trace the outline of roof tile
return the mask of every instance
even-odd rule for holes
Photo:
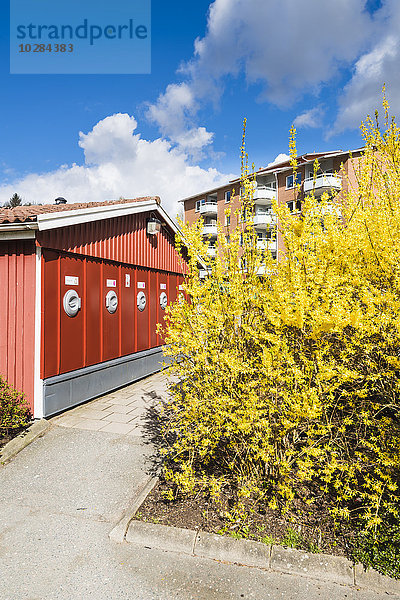
[[[134,199],[121,199],[112,201],[81,203],[65,204],[58,205],[54,204],[23,206],[18,206],[12,209],[6,208],[0,208],[0,224],[4,223],[33,222],[37,221],[37,215],[41,214],[57,212],[62,212],[81,209],[92,208],[111,205],[122,204],[127,204],[135,202],[140,202],[148,200],[154,200],[160,205],[160,198],[157,196],[147,196]]]

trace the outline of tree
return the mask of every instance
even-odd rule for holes
[[[22,205],[22,198],[16,193],[15,192],[11,198],[10,198],[9,202],[4,205],[7,208],[11,208],[11,209]]]

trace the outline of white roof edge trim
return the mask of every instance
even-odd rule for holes
[[[320,155],[315,158],[311,158],[307,159],[302,163],[297,166],[300,167],[310,163],[312,163],[316,160],[322,160],[326,158],[335,158],[335,157],[348,154],[349,155],[357,152],[361,152],[366,148],[363,147],[352,150],[340,151],[331,151]],[[291,170],[293,168],[290,166],[279,166],[279,164],[285,164],[283,163],[278,163],[276,166],[266,167],[260,172],[260,175],[270,173],[280,173],[287,170]],[[302,155],[297,158],[305,157],[307,155]],[[308,153],[311,154],[321,154],[319,153]]]
[[[212,194],[225,187],[229,186],[231,183],[231,179],[225,183],[221,185],[218,187],[205,190],[185,198],[178,200],[179,203],[182,203],[188,200],[194,199],[195,198],[201,195],[205,195]],[[232,180],[232,181],[236,181],[237,180]]]
[[[29,229],[8,229],[4,228],[4,229],[0,227],[0,241],[18,240],[29,239],[35,239],[36,234],[35,230]]]
[[[26,231],[37,230],[38,226],[36,222],[16,222],[10,223],[6,222],[4,223],[0,223],[0,231]]]
[[[135,202],[123,204],[106,205],[73,210],[38,214],[37,217],[38,229],[41,231],[84,223],[102,220],[130,214],[135,214],[152,210],[159,210],[159,204],[154,200],[147,200],[142,202]]]
[[[172,219],[161,205],[157,204],[157,208],[156,209],[159,213],[165,220],[167,223],[175,233],[180,233],[178,234],[182,235],[182,232],[179,226]]]

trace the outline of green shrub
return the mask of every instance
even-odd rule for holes
[[[14,389],[0,374],[0,432],[4,434],[8,434],[10,430],[18,429],[27,425],[31,419],[31,415],[29,407],[23,394]]]
[[[386,515],[377,530],[361,531],[353,545],[352,557],[355,561],[360,562],[366,567],[371,567],[386,575],[400,579],[400,526],[390,516]]]

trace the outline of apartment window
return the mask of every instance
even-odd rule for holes
[[[286,177],[286,189],[292,189],[294,186],[294,174],[293,174]],[[301,175],[301,173],[297,173],[296,176],[296,184],[299,185],[300,185],[302,180]]]
[[[198,212],[199,212],[200,208],[200,206],[205,204],[206,203],[206,199],[196,200],[195,211]]]
[[[293,201],[287,202],[288,207],[291,213],[292,212],[300,212],[301,210],[301,201],[299,200],[295,200],[297,201]]]
[[[228,235],[227,234],[226,239],[227,244],[231,243],[230,242],[230,236]]]
[[[225,226],[230,226],[230,215],[226,215],[225,218]]]
[[[231,198],[231,191],[225,191],[225,196],[224,194],[225,199],[225,203],[229,203]]]

